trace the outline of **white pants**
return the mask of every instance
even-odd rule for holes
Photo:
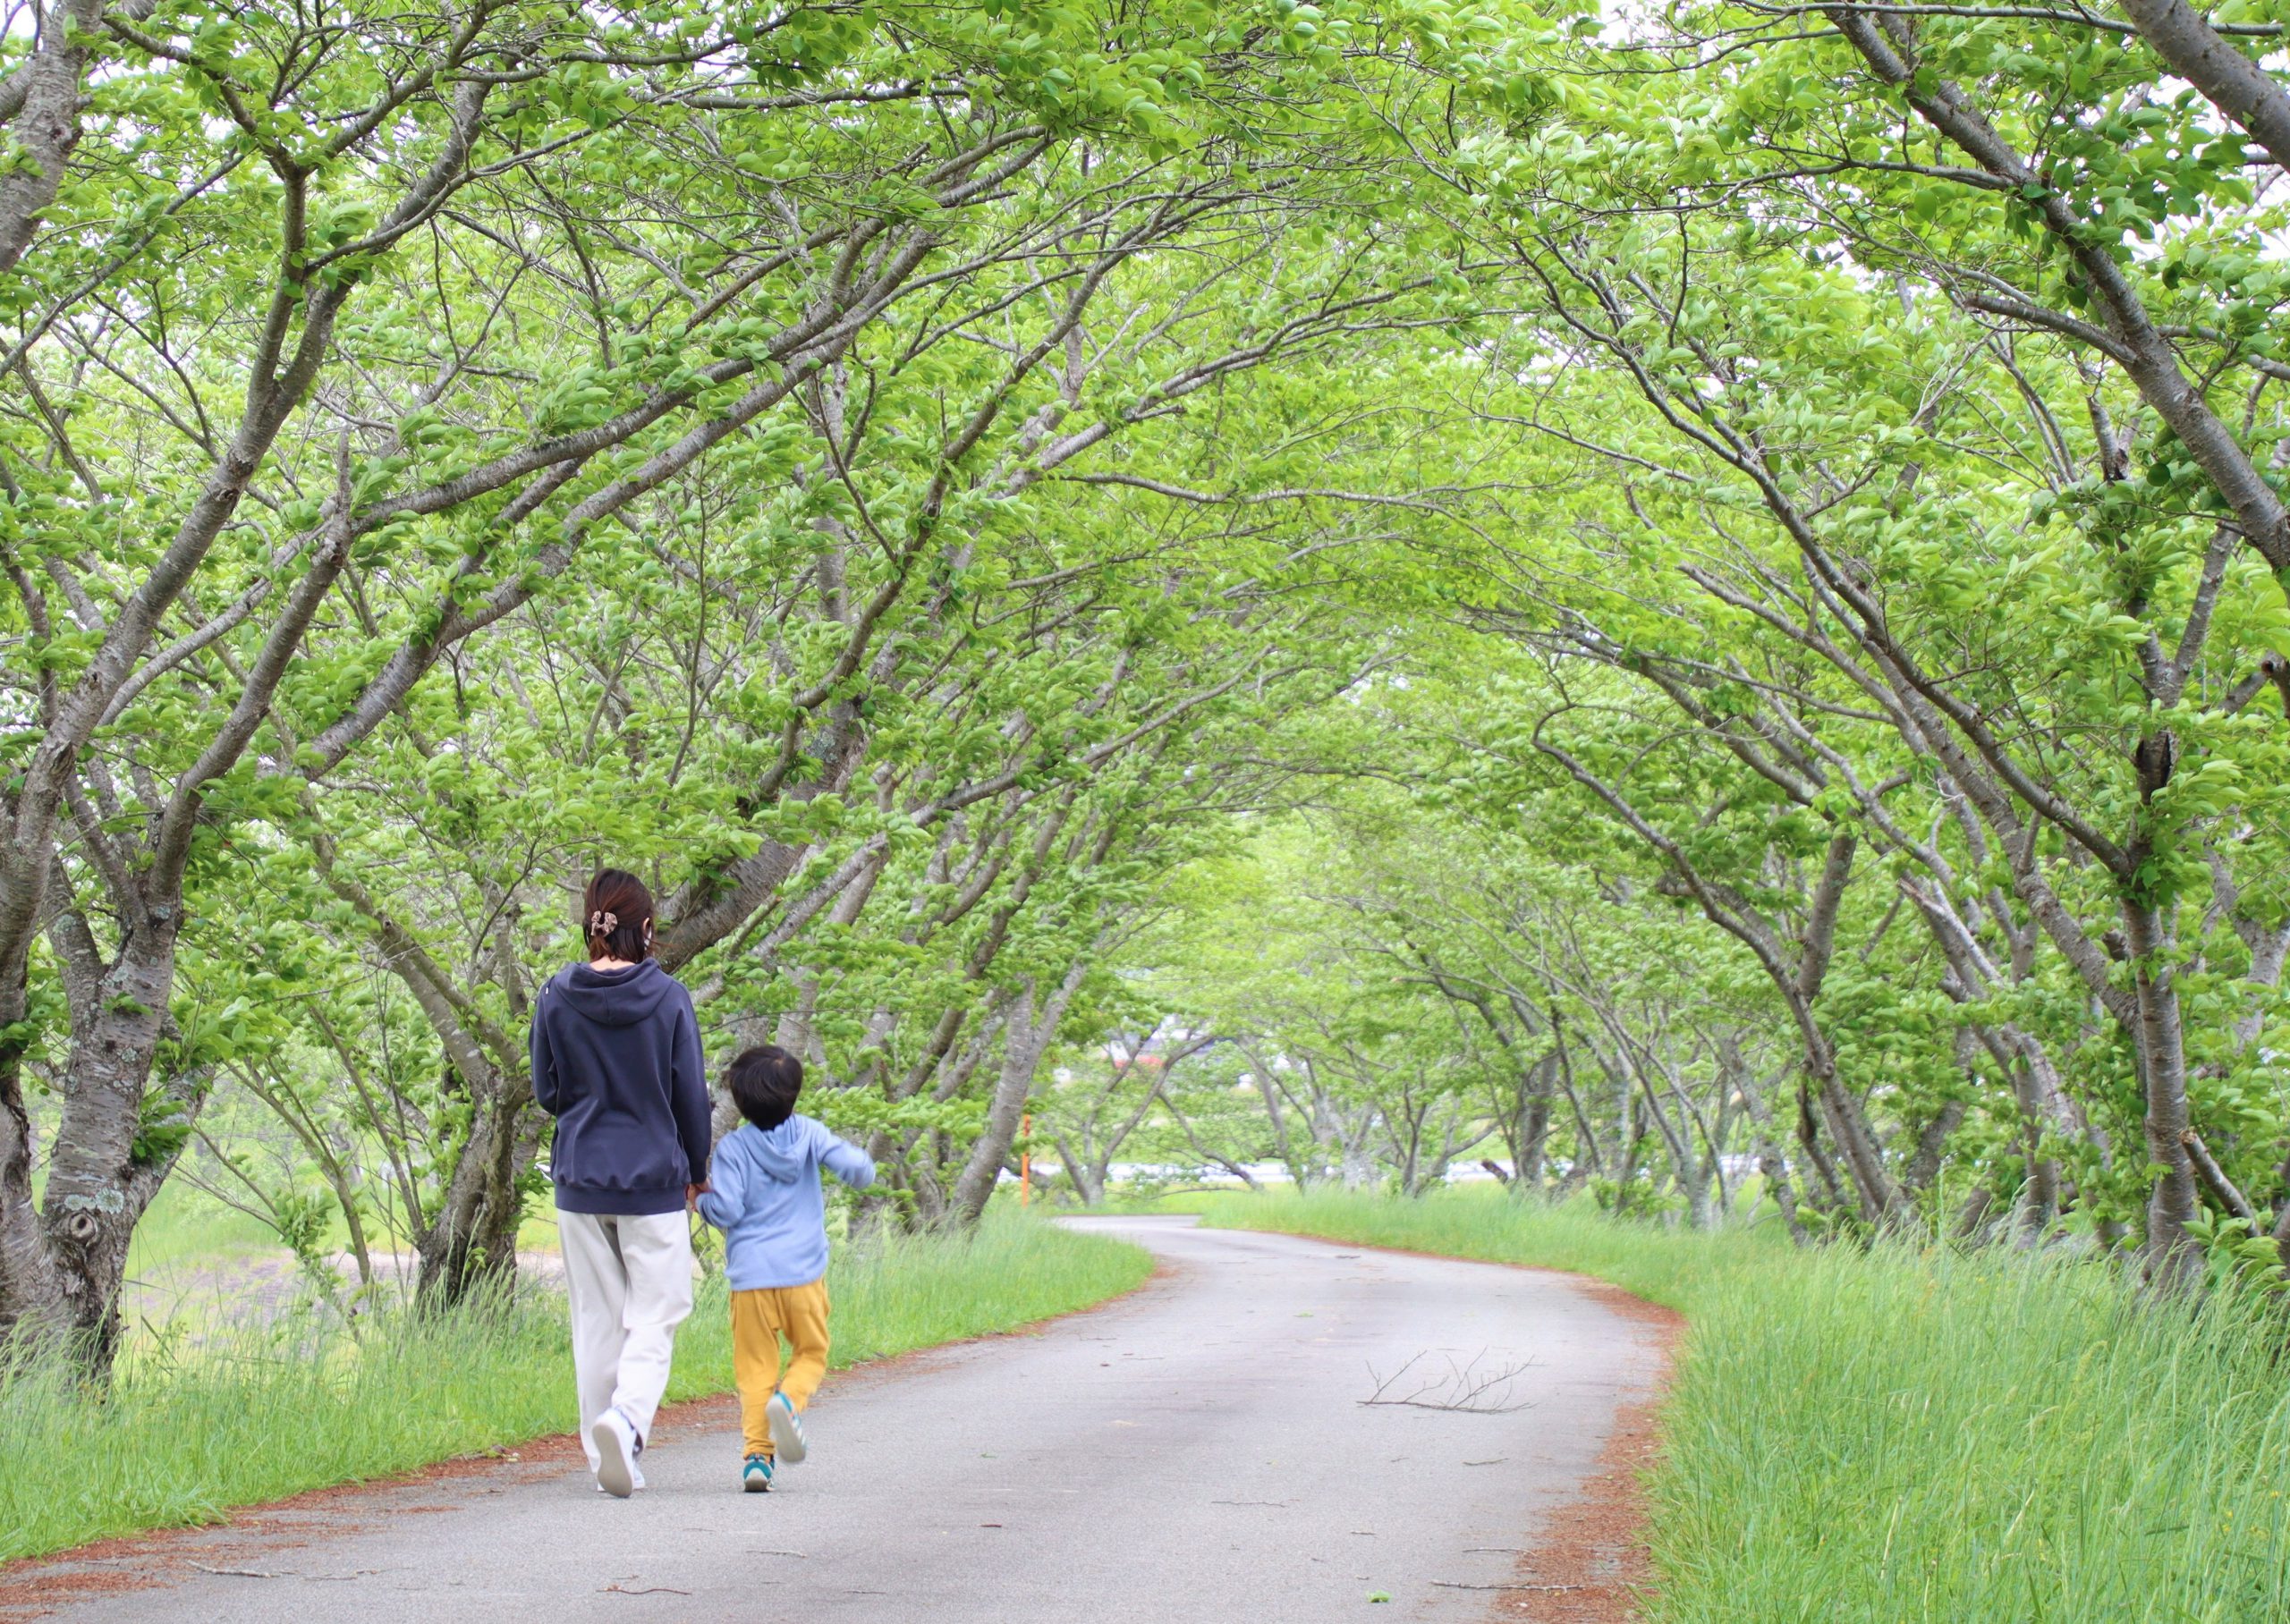
[[[691,1309],[693,1256],[685,1212],[641,1215],[601,1215],[559,1211],[558,1217],[568,1290],[581,1442],[593,1472],[598,1463],[589,1425],[607,1409],[617,1406],[642,1437],[648,1437],[670,1374],[674,1332]]]

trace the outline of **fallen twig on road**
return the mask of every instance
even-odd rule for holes
[[[1370,1397],[1356,1401],[1362,1406],[1397,1406],[1473,1414],[1508,1414],[1533,1407],[1531,1400],[1495,1399],[1530,1366],[1525,1363],[1508,1365],[1492,1373],[1481,1374],[1478,1367],[1488,1350],[1483,1349],[1466,1364],[1458,1365],[1450,1355],[1446,1376],[1425,1383],[1402,1396],[1388,1396],[1398,1383],[1427,1356],[1420,1350],[1387,1376],[1379,1375],[1371,1363],[1368,1371],[1376,1386]],[[1452,1397],[1434,1396],[1452,1392]]]
[[[193,1561],[190,1565],[199,1571],[211,1575],[265,1579],[299,1578],[307,1583],[348,1582],[389,1570],[379,1569],[360,1569],[346,1573],[307,1574],[293,1570],[267,1571],[233,1568],[218,1568]]]
[[[1441,1580],[1432,1580],[1433,1586],[1476,1591],[1527,1592],[1567,1592],[1588,1588],[1580,1584],[1536,1584],[1518,1583],[1486,1584]]]

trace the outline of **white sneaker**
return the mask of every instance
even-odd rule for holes
[[[633,1473],[633,1487],[635,1491],[641,1492],[648,1486],[640,1467]],[[596,1492],[602,1493],[607,1492],[600,1481],[594,1485]]]
[[[768,1425],[778,1461],[787,1464],[801,1463],[807,1456],[807,1445],[802,1426],[797,1415],[784,1392],[775,1392],[766,1405]]]
[[[627,1499],[642,1481],[635,1462],[641,1442],[628,1417],[615,1407],[601,1414],[590,1426],[590,1436],[598,1453],[597,1480],[599,1487],[615,1497]]]

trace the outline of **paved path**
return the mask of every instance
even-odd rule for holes
[[[830,1378],[811,1416],[812,1458],[767,1497],[735,1491],[739,1449],[729,1406],[708,1406],[662,1428],[644,1459],[651,1487],[626,1503],[602,1497],[578,1468],[530,1460],[416,1484],[346,1493],[168,1544],[164,1561],[136,1554],[12,1574],[1,1603],[48,1602],[57,1620],[486,1620],[538,1624],[736,1619],[802,1624],[922,1620],[958,1624],[1322,1624],[1330,1620],[1486,1620],[1542,1518],[1589,1474],[1620,1403],[1645,1397],[1658,1365],[1649,1332],[1562,1277],[1146,1219],[1085,1221],[1150,1247],[1169,1266],[1133,1297],[1030,1336],[984,1341]],[[1488,1382],[1471,1411],[1362,1401],[1403,1366],[1382,1396],[1437,1404]]]

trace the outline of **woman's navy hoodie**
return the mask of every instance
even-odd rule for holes
[[[538,1104],[557,1119],[551,1160],[556,1206],[567,1212],[624,1215],[657,1214],[682,1210],[689,1186],[705,1181],[710,1150],[710,1107],[692,1004],[685,988],[649,959],[631,968],[600,971],[583,962],[570,966],[544,986],[531,1022],[530,1048],[533,1088]]]

